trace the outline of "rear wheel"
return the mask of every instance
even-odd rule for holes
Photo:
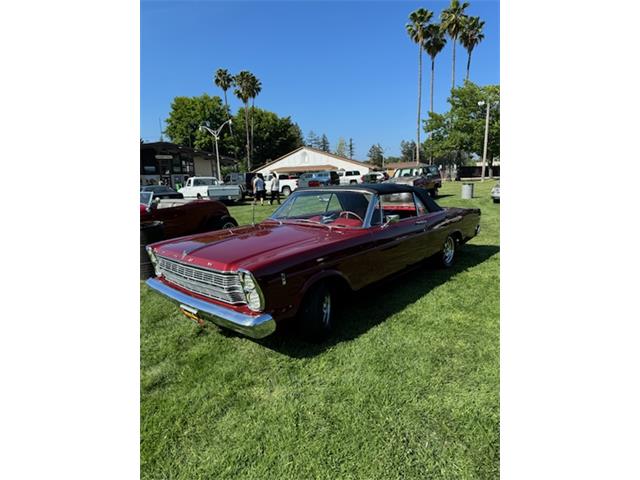
[[[284,186],[282,189],[282,194],[286,196],[290,195],[291,193],[291,188],[288,186]]]
[[[456,247],[456,243],[455,239],[450,234],[445,241],[441,252],[440,261],[441,266],[448,268],[452,266],[454,262]]]
[[[352,180],[351,179],[350,184],[357,184],[357,181],[356,180]]]
[[[333,318],[334,314],[333,309],[334,299],[334,295],[326,283],[320,283],[310,289],[305,297],[303,306],[301,310],[301,322],[302,332],[306,339],[314,342],[318,342],[327,338],[333,330]]]
[[[234,218],[227,216],[220,219],[219,224],[219,229],[228,229],[233,228],[238,226],[238,225]]]

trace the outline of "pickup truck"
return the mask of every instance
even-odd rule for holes
[[[298,179],[290,175],[284,174],[278,174],[279,182],[280,193],[284,195],[289,195],[298,188]],[[271,184],[274,178],[274,174],[268,174],[265,179],[265,187],[268,193],[271,191]]]
[[[436,197],[439,188],[441,188],[442,182],[441,175],[437,166],[433,165],[420,164],[412,167],[402,168],[396,169],[393,176],[384,183],[393,183],[413,186],[417,188],[421,188],[428,191],[432,197]]]
[[[244,195],[243,189],[238,185],[229,185],[221,183],[216,177],[190,177],[187,181],[186,185],[177,191],[183,194],[184,198],[197,198],[199,199],[206,198],[223,201],[239,201],[243,199]]]

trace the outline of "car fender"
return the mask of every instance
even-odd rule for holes
[[[341,272],[333,269],[323,270],[317,272],[307,279],[302,288],[301,293],[301,299],[306,295],[307,291],[320,281],[327,279],[331,277],[337,277],[341,279],[352,291],[353,289],[352,284],[348,277]]]

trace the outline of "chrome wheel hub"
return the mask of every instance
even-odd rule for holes
[[[453,259],[455,250],[455,245],[454,240],[450,237],[449,236],[445,242],[443,250],[443,259],[446,264],[450,264]]]
[[[322,306],[322,321],[325,326],[329,326],[331,313],[331,295],[328,293],[326,293],[323,299]]]

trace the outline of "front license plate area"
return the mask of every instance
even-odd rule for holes
[[[179,308],[182,313],[188,318],[201,326],[204,326],[205,322],[204,321],[198,314],[198,310],[188,306],[184,305],[181,304]]]

